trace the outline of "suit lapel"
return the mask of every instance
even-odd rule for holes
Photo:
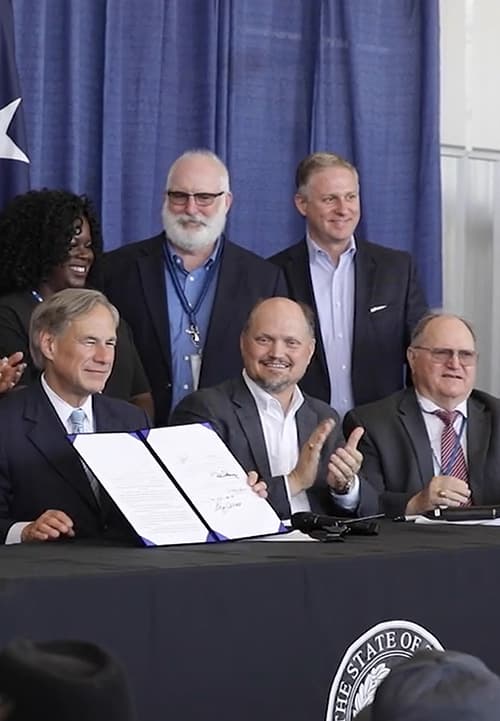
[[[170,338],[168,316],[167,296],[165,284],[165,266],[163,254],[164,233],[154,238],[154,243],[149,247],[147,252],[137,260],[139,274],[147,307],[158,339],[161,350],[168,368],[171,369]]]
[[[292,297],[296,299],[311,305],[316,313],[317,312],[309,264],[309,257],[305,240],[302,240],[300,243],[291,249],[287,258],[285,269],[285,273],[290,287]]]
[[[413,390],[409,389],[403,393],[403,397],[400,403],[398,410],[400,419],[407,433],[409,441],[416,459],[421,483],[423,488],[434,475],[432,452],[424,421]]]
[[[315,354],[320,365],[321,371],[326,379],[328,379],[328,371],[325,352],[318,320],[318,312],[311,275],[309,259],[309,255],[305,238],[290,250],[284,269],[285,274],[290,290],[290,296],[294,299],[305,303],[313,308],[316,325],[316,349]],[[327,382],[329,387],[329,379]]]
[[[245,384],[243,379],[238,379],[235,385],[231,398],[235,412],[247,441],[250,452],[253,457],[255,463],[254,467],[259,470],[262,476],[266,477],[270,477],[271,475],[266,446],[259,415],[254,399]]]
[[[224,246],[217,277],[215,295],[207,333],[207,339],[205,344],[204,355],[217,357],[224,346],[228,332],[228,327],[231,323],[233,318],[232,307],[232,300],[237,299],[241,290],[241,274],[245,269],[241,267],[241,263],[230,242],[224,239]],[[237,328],[236,335],[238,336],[241,328]]]
[[[305,399],[302,405],[301,405],[296,414],[296,421],[299,450],[300,451],[312,432],[318,424],[318,417],[312,410]]]
[[[480,505],[483,501],[483,494],[484,472],[485,467],[487,450],[490,444],[491,424],[489,415],[486,411],[484,405],[474,398],[469,398],[467,410],[468,415],[467,430],[467,450],[470,488],[472,492],[472,500],[475,505]]]
[[[377,266],[376,261],[362,241],[356,241],[357,247],[355,258],[355,268],[354,317],[353,348],[356,348],[356,339],[367,332],[367,320],[369,317],[369,308],[371,307]]]
[[[31,395],[27,399],[24,416],[27,427],[26,435],[58,475],[62,477],[82,498],[89,505],[95,510],[97,505],[94,496],[82,465],[76,452],[69,449],[69,442],[66,436],[66,431],[40,385],[33,383]]]

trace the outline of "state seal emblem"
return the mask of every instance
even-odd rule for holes
[[[326,717],[326,721],[352,721],[363,708],[372,703],[377,687],[390,672],[391,668],[405,658],[411,657],[417,650],[427,648],[444,650],[438,639],[423,627],[413,622],[401,620],[381,622],[368,630],[351,645],[345,653],[336,673],[330,689]]]

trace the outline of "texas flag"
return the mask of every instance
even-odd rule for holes
[[[29,159],[26,154],[27,149],[22,110],[22,99],[15,59],[13,18],[11,0],[0,0],[0,211],[11,197],[29,190]]]

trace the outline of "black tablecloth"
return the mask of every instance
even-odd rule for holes
[[[0,646],[17,636],[39,639],[78,638],[99,642],[119,657],[126,667],[141,721],[324,721],[330,683],[347,647],[368,628],[384,620],[404,619],[423,625],[445,646],[478,655],[500,674],[500,655],[496,631],[496,616],[500,598],[498,566],[500,559],[500,528],[424,526],[386,522],[377,537],[351,537],[343,543],[247,542],[171,548],[114,548],[74,542],[0,547]]]

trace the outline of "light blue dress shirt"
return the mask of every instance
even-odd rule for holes
[[[195,390],[193,377],[191,356],[198,352],[190,336],[186,331],[190,326],[189,318],[182,306],[165,263],[165,278],[169,319],[170,341],[172,364],[172,409],[176,406],[183,397]],[[172,258],[176,274],[187,298],[191,305],[195,305],[203,288],[207,273],[215,261],[221,240],[219,238],[211,255],[200,268],[190,271],[186,271],[181,257],[176,254],[175,247],[167,242],[166,247]],[[220,261],[217,268],[211,275],[210,285],[200,308],[196,316],[197,326],[201,336],[200,349],[202,354],[206,339],[214,301],[220,266]]]
[[[354,262],[356,247],[353,236],[346,249],[341,255],[336,266],[328,254],[322,249],[307,235],[307,243],[311,276],[321,335],[326,357],[331,390],[330,404],[339,414],[341,418],[354,406],[351,375],[354,315],[355,271]]]

